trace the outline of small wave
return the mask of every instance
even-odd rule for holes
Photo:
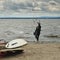
[[[11,35],[16,34],[14,32],[10,31],[5,31],[4,33],[8,34],[6,35]]]
[[[25,32],[21,31],[18,33],[22,34]]]
[[[56,38],[60,38],[60,36],[59,35],[55,35],[52,34],[48,35],[44,35],[44,37]]]
[[[22,36],[18,35],[20,36],[16,36],[16,38],[32,38],[29,36],[23,36],[25,35]]]

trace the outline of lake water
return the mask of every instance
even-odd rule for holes
[[[33,32],[34,32],[37,25],[37,21],[39,21],[40,20],[41,26],[42,27],[41,32],[40,39],[38,40],[42,41],[46,41],[55,42],[60,42],[60,24],[60,19],[39,19],[35,20],[37,19],[0,19],[0,41],[2,39],[6,41],[10,41],[17,38],[22,38],[28,41],[36,41],[35,36],[34,38]],[[55,35],[59,36],[59,37],[53,37],[55,38],[49,37],[45,37],[49,35]]]

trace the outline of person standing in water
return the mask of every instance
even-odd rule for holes
[[[41,30],[41,26],[40,22],[37,22],[38,26],[37,26],[35,31],[34,34],[35,37],[38,43],[39,39],[39,38]]]

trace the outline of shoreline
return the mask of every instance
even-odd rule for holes
[[[60,43],[60,41],[38,41],[40,42],[34,41],[26,41],[29,43],[38,43],[43,44],[47,43],[45,44],[50,43]]]

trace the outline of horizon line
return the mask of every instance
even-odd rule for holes
[[[4,16],[0,17],[0,19],[60,19],[60,16],[33,16],[25,17],[21,16],[23,17],[15,16],[14,16],[2,17]]]

